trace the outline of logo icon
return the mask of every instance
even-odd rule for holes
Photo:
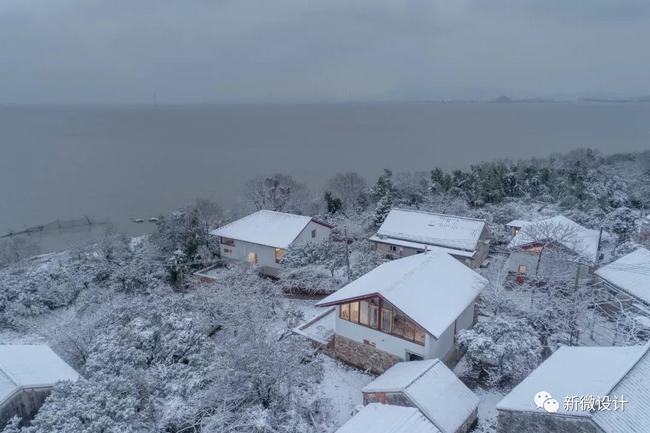
[[[534,401],[535,405],[538,409],[542,409],[549,413],[554,413],[558,412],[560,405],[558,401],[552,398],[552,396],[549,392],[541,391],[534,395]]]

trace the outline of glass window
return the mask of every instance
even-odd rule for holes
[[[426,332],[425,331],[422,327],[416,325],[415,330],[415,341],[420,344],[424,345]]]
[[[225,245],[232,246],[236,245],[234,240],[229,238],[221,237],[221,243]]]
[[[359,322],[359,302],[354,302],[350,303],[350,321],[357,323]]]
[[[369,303],[366,301],[362,301],[358,304],[360,304],[359,319],[359,323],[363,324],[364,325],[369,325],[368,313],[369,309]]]
[[[275,262],[279,264],[286,253],[286,250],[278,248],[276,248],[275,251]]]
[[[525,265],[519,265],[517,271],[520,274],[526,274],[527,272],[527,266]]]
[[[382,331],[388,333],[392,333],[392,310],[387,308],[383,308],[382,311]]]
[[[373,328],[378,328],[378,314],[379,310],[378,306],[374,305],[370,305],[369,314],[369,326]]]
[[[311,237],[314,238],[316,237],[316,231],[314,228],[311,232]]]
[[[350,308],[349,310],[350,305],[348,304],[341,304],[340,307],[340,318],[344,320],[350,320]]]

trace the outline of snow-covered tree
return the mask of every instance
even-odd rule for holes
[[[469,374],[487,384],[500,385],[515,383],[523,378],[539,365],[542,359],[542,347],[534,329],[523,320],[508,320],[500,318],[496,318],[492,320],[478,323],[472,330],[464,330],[459,333],[457,341],[460,348],[466,351],[466,358],[469,368]]]

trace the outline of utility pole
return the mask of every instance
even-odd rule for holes
[[[603,226],[601,225],[600,227],[597,248],[596,264],[598,265],[598,264],[600,260],[600,255],[602,239],[603,231]]]
[[[347,231],[347,228],[344,229],[345,242],[346,258],[347,275],[348,283],[350,280],[351,273],[350,264],[350,258],[349,243]]]

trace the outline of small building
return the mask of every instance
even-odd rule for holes
[[[484,220],[405,209],[392,209],[379,229],[370,239],[374,244],[378,252],[392,259],[404,257],[423,252],[428,249],[437,248],[442,249],[463,263],[472,268],[478,268],[486,259],[489,252],[489,240],[490,236]]]
[[[455,347],[457,331],[472,328],[475,318],[475,301],[486,282],[484,278],[441,250],[432,250],[425,253],[386,262],[317,303],[321,307],[336,307],[336,309],[311,325],[312,331],[334,316],[334,329],[327,344],[330,353],[350,364],[378,373],[382,373],[396,363],[402,361],[440,358],[446,362],[454,362],[458,354]],[[328,334],[321,328],[317,333],[322,336]],[[310,329],[302,329],[305,335],[309,335]]]
[[[336,433],[364,433],[368,432],[377,433],[441,433],[418,409],[409,407],[379,404],[373,403],[364,407],[354,416],[336,431]]]
[[[530,222],[525,220],[516,219],[509,222],[509,223],[505,224],[506,228],[509,230],[511,235],[514,236],[518,234],[522,227],[528,223]]]
[[[441,433],[467,433],[476,422],[479,399],[473,392],[462,383],[446,365],[437,359],[420,361],[402,362],[393,366],[362,390],[364,404],[378,403],[390,405],[413,407],[418,409]]]
[[[650,423],[650,388],[647,381],[650,376],[650,362],[649,345],[624,347],[563,347],[558,350],[518,385],[497,405],[498,417],[497,433],[534,433],[547,432],[570,433],[635,433],[646,432]]]
[[[210,232],[211,235],[219,237],[221,257],[259,265],[266,274],[277,277],[282,257],[290,246],[310,242],[320,242],[329,238],[332,226],[326,223],[311,217],[267,210],[261,210],[256,212]]]
[[[588,229],[561,215],[552,218],[528,223],[521,227],[508,245],[510,253],[504,266],[504,270],[509,278],[521,283],[527,278],[546,275],[557,275],[560,268],[567,275],[574,275],[579,271],[581,278],[586,277],[593,266],[597,263],[601,242],[601,231]]]
[[[647,311],[650,306],[650,251],[644,248],[640,248],[606,265],[601,267],[594,272],[601,282],[609,289],[616,294],[623,295],[621,298],[625,301],[625,307],[633,307],[642,312]]]
[[[4,426],[13,416],[21,417],[25,421],[30,421],[36,414],[53,387],[57,382],[66,380],[75,381],[79,378],[79,374],[48,347],[44,345],[0,345],[0,427]]]

